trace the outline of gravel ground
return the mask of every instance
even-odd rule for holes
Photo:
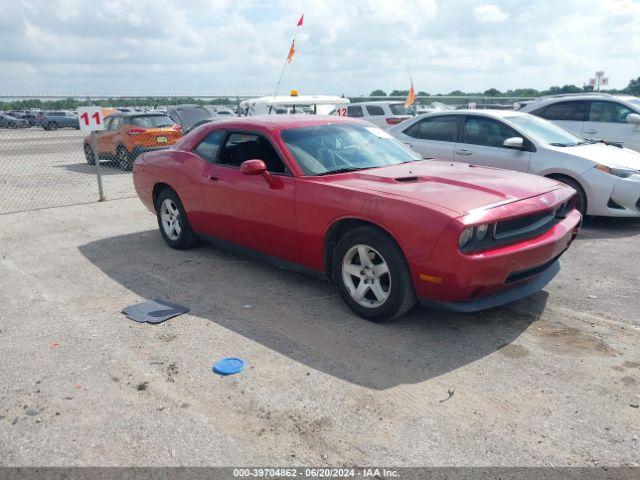
[[[285,271],[207,245],[188,251],[173,251],[163,244],[154,219],[135,199],[0,215],[0,465],[4,466],[329,465],[450,466],[638,465],[640,461],[640,295],[640,222],[590,220],[564,259],[563,270],[547,290],[505,307],[468,316],[418,308],[395,323],[375,326],[351,314],[328,282]],[[136,324],[119,313],[123,307],[153,297],[187,305],[191,312],[158,325]],[[241,356],[249,367],[239,375],[223,378],[211,373],[211,363],[224,356]]]

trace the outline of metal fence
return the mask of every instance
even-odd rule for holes
[[[84,135],[76,128],[60,128],[53,130],[45,130],[40,127],[33,126],[25,128],[0,128],[0,214],[99,201],[96,167],[87,163],[83,148]],[[113,162],[101,162],[101,167],[104,195],[106,199],[124,198],[135,195],[130,172],[120,170]]]
[[[61,122],[49,126],[41,124],[33,126],[34,118],[27,113],[51,110],[70,111],[81,105],[99,105],[105,107],[117,107],[157,109],[176,104],[194,103],[234,107],[249,96],[202,96],[196,97],[174,96],[152,97],[77,96],[73,97],[54,95],[36,96],[0,95],[0,114],[14,112],[31,125],[12,124],[0,116],[0,214],[100,201],[97,170],[100,170],[104,200],[132,197],[135,193],[130,171],[122,169],[117,161],[104,159],[97,166],[88,161],[85,151],[85,136],[77,128],[77,123],[68,124]],[[512,104],[518,98],[489,98],[453,97],[432,96],[418,98],[419,103],[428,105],[435,101],[451,106],[466,105],[470,102]],[[403,100],[402,98],[382,97],[351,97],[352,101],[392,99]]]

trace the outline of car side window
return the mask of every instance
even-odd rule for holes
[[[466,117],[462,133],[462,143],[494,147],[503,147],[503,143],[506,139],[514,137],[522,137],[522,135],[504,123],[489,118],[477,117]]]
[[[363,111],[362,106],[348,106],[347,109],[347,116],[352,117],[361,117],[365,116]]]
[[[235,167],[239,167],[245,161],[255,159],[263,160],[269,172],[276,173],[289,173],[289,172],[282,160],[269,141],[264,137],[260,135],[251,133],[241,133],[232,133],[228,136],[223,148],[217,159],[218,164]]]
[[[567,102],[560,102],[549,105],[545,108],[533,113],[542,117],[548,120],[583,121],[585,120],[587,101],[569,101]]]
[[[384,115],[384,110],[381,106],[373,105],[367,105],[366,108],[368,114],[372,116],[379,116]]]
[[[193,150],[210,163],[216,163],[216,162],[225,134],[224,130],[218,130],[213,132],[212,132],[201,141],[201,143]]]
[[[626,116],[634,112],[623,105],[616,102],[604,101],[591,101],[590,106],[588,120],[594,122],[619,123],[626,123]]]
[[[459,120],[459,116],[437,116],[423,119],[404,130],[405,134],[414,138],[428,140],[452,142],[456,142]]]
[[[116,129],[120,126],[122,119],[121,117],[112,117],[110,124],[108,125],[108,129],[110,130],[114,130]]]

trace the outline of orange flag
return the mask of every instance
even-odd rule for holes
[[[288,55],[287,59],[287,63],[291,63],[293,57],[295,53],[295,40],[292,40],[292,42]]]
[[[416,99],[413,83],[411,81],[411,86],[406,100],[404,104],[405,108],[406,109],[410,107],[411,105],[415,103]]]

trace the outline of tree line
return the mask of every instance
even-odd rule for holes
[[[562,94],[581,93],[590,92],[594,91],[594,86],[586,85],[580,87],[573,85],[553,86],[545,90],[539,90],[531,88],[510,89],[503,92],[495,88],[491,88],[482,92],[466,92],[459,90],[454,90],[446,94],[437,94],[433,96],[445,96],[496,97],[502,96],[511,97],[536,97],[548,95]],[[640,96],[640,77],[631,80],[626,88],[618,90],[614,89],[601,89],[599,92],[615,94],[626,94]],[[374,97],[378,96],[383,97],[406,97],[410,90],[394,90],[387,94],[384,90],[378,89],[372,91],[369,96]],[[428,93],[423,91],[419,91],[416,96],[432,96]]]
[[[163,107],[173,105],[193,104],[198,105],[235,105],[237,102],[235,98],[223,97],[205,100],[192,97],[155,97],[92,99],[88,97],[84,99],[69,97],[62,99],[19,99],[0,102],[0,110],[15,110],[19,111],[32,109],[47,110],[74,110],[81,106],[87,106],[94,105],[104,107]]]

